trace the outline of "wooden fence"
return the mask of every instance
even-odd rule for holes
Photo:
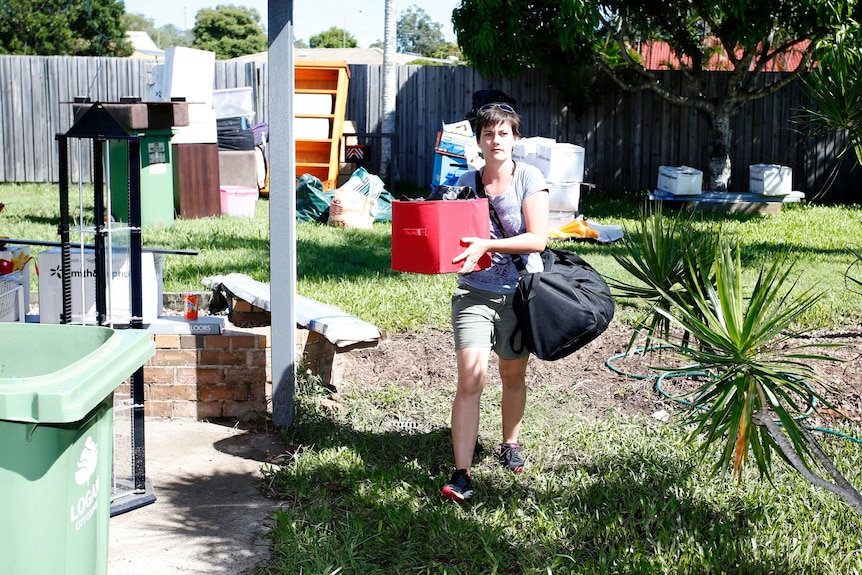
[[[585,147],[586,180],[606,190],[648,190],[655,186],[659,165],[687,165],[705,170],[707,163],[705,144],[708,139],[706,122],[696,112],[672,106],[651,93],[613,92],[579,119],[569,112],[545,75],[532,71],[518,78],[484,78],[471,67],[399,66],[397,76],[395,167],[399,180],[423,186],[431,184],[436,135],[442,124],[461,120],[470,109],[474,91],[486,89],[501,90],[516,100],[523,119],[523,135],[551,137],[561,142],[574,142]],[[55,135],[67,131],[72,123],[72,100],[84,95],[95,101],[112,102],[124,97],[144,97],[152,63],[146,60],[107,58],[0,56],[0,147],[3,151],[0,182],[57,182],[58,158]],[[735,120],[731,190],[746,191],[748,186],[748,165],[760,163],[782,164],[793,168],[793,188],[815,196],[826,181],[842,142],[839,137],[821,141],[810,137],[793,119],[809,104],[798,82],[771,96],[747,105]],[[351,65],[347,115],[360,132],[381,132],[382,66]],[[271,111],[267,104],[267,62],[216,62],[214,89],[253,86],[258,122],[267,122]],[[855,198],[860,174],[843,168],[829,197],[840,202]],[[89,155],[85,149],[69,160],[73,180],[87,182],[91,179]],[[715,93],[726,79],[726,73],[716,72],[708,76],[707,93]],[[683,81],[678,72],[663,72],[672,86]]]

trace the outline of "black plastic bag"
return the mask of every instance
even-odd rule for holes
[[[459,186],[441,185],[435,187],[426,199],[427,200],[462,200],[475,199],[479,198],[478,194],[469,186]]]

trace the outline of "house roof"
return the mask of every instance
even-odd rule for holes
[[[165,54],[164,50],[160,49],[146,32],[142,31],[127,31],[126,36],[133,46],[134,51],[131,57],[136,58],[154,59],[163,58]]]
[[[644,67],[651,70],[671,70],[680,69],[680,62],[667,42],[660,41],[639,44],[634,48],[642,56]],[[803,56],[809,47],[809,41],[804,41],[791,51],[780,54],[767,64],[764,70],[771,72],[787,72],[796,70],[800,64]],[[704,67],[705,70],[724,71],[732,70],[733,67],[725,52],[716,39],[712,43],[717,49]]]

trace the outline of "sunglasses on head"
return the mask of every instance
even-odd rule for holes
[[[477,110],[480,112],[486,110],[495,109],[499,109],[505,112],[515,114],[516,112],[512,107],[506,104],[498,103],[490,103],[482,106]]]

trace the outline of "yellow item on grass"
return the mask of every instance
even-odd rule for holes
[[[599,232],[589,227],[586,220],[575,219],[557,229],[549,231],[549,237],[562,239],[575,237],[582,238],[598,239]]]

